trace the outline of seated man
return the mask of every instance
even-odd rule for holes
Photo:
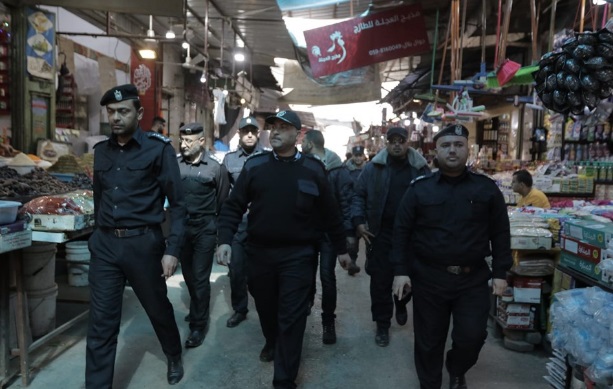
[[[520,170],[513,173],[512,184],[512,188],[514,192],[518,193],[522,196],[517,205],[519,207],[523,207],[530,206],[542,208],[551,208],[550,204],[546,195],[541,191],[532,187],[533,181],[531,174],[526,170]]]

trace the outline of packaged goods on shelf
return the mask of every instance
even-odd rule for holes
[[[551,306],[552,330],[550,337],[553,348],[570,355],[571,362],[586,368],[585,374],[595,383],[607,385],[613,385],[613,295],[597,287],[589,287],[563,291],[555,294],[554,301]]]

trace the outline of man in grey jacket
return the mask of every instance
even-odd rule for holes
[[[365,271],[371,276],[370,283],[371,307],[372,318],[377,324],[375,343],[383,348],[389,344],[389,330],[395,306],[396,306],[396,319],[399,325],[404,325],[408,319],[406,305],[412,296],[408,293],[401,301],[391,294],[394,275],[389,259],[395,215],[401,199],[412,180],[430,172],[425,159],[408,145],[408,130],[394,126],[387,131],[387,147],[379,152],[364,168],[355,185],[351,208],[352,219],[357,235],[365,240],[367,247]]]

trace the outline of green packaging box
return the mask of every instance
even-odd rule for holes
[[[561,252],[559,266],[572,269],[585,275],[597,281],[601,281],[601,272],[595,263],[589,261],[563,250]]]
[[[613,223],[604,224],[593,221],[576,219],[578,220],[566,220],[564,223],[564,235],[583,241],[601,248],[607,248],[607,244],[613,237]]]

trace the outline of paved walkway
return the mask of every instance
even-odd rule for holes
[[[393,322],[390,333],[391,341],[387,348],[377,347],[374,342],[375,326],[370,317],[369,278],[363,271],[352,278],[337,265],[338,294],[337,327],[338,342],[334,345],[323,345],[321,341],[320,299],[322,291],[319,287],[315,306],[307,324],[301,368],[297,383],[301,389],[350,389],[395,388],[418,389],[419,385],[414,368],[412,318],[403,328]],[[210,328],[204,343],[199,348],[184,350],[185,377],[175,388],[259,389],[271,388],[273,365],[259,361],[259,353],[264,343],[253,301],[250,301],[248,319],[235,328],[227,328],[225,323],[231,313],[229,281],[226,268],[217,265],[213,268]],[[117,354],[114,389],[166,388],[166,361],[148,320],[133,292],[128,287],[124,296],[122,324]],[[478,363],[466,376],[470,388],[525,389],[544,389],[549,387],[542,378],[546,373],[547,356],[541,351],[524,354],[504,349],[501,340],[491,337],[491,331]],[[36,354],[31,389],[84,388],[85,348],[86,326],[84,322],[51,342],[51,346]],[[169,280],[169,295],[175,307],[175,314],[183,340],[188,335],[188,326],[183,318],[187,314],[188,294],[182,276],[178,273]],[[59,354],[54,346],[73,343],[72,347]],[[64,315],[72,307],[58,304],[58,316]],[[13,389],[22,388],[20,378],[7,387]],[[448,385],[445,372],[443,387]],[[363,257],[358,263],[363,266]]]

